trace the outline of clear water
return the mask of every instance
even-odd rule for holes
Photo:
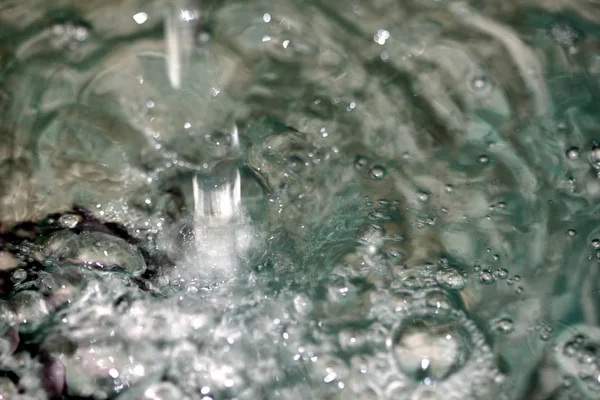
[[[600,75],[600,4],[595,0],[516,1],[382,0],[349,1],[70,1],[2,0],[0,10],[0,399],[107,399],[130,400],[229,399],[533,399],[595,399],[600,397],[599,267],[600,123],[598,110]]]

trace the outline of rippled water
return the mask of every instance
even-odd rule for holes
[[[350,399],[451,400],[456,399],[555,400],[600,398],[599,218],[600,178],[600,4],[595,0],[515,1],[281,1],[2,0],[0,8],[0,399],[84,399],[153,400],[205,399]]]

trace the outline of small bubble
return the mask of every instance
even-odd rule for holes
[[[566,153],[567,158],[568,158],[572,160],[578,159],[580,155],[580,149],[577,147],[572,147],[568,149]]]
[[[384,211],[380,210],[372,210],[368,215],[368,219],[375,221],[380,221],[389,220],[389,217]]]
[[[508,276],[508,270],[504,268],[499,268],[495,270],[494,275],[496,279],[503,280],[507,278]]]
[[[368,163],[368,159],[365,157],[360,155],[356,157],[354,163],[355,168],[360,169],[365,168]]]
[[[591,240],[591,246],[595,249],[600,249],[600,239],[596,239],[598,238]]]
[[[566,235],[570,237],[574,237],[576,235],[576,231],[573,229],[569,229],[568,231],[567,229]]]
[[[447,184],[446,186],[445,184],[445,191],[446,193],[450,193],[454,192],[454,188],[451,184]]]
[[[495,330],[500,333],[507,334],[512,333],[514,330],[514,323],[512,319],[508,318],[501,318],[496,320],[495,320],[493,325]]]
[[[589,155],[590,161],[595,168],[600,168],[600,146],[594,146]]]
[[[16,269],[11,275],[11,281],[16,284],[19,283],[23,282],[27,277],[27,272],[23,269]]]
[[[464,278],[459,272],[452,268],[444,268],[439,270],[436,274],[436,279],[438,283],[442,286],[447,289],[454,290],[461,290],[465,287],[466,283]]]
[[[596,358],[595,349],[586,346],[580,353],[578,358],[581,363],[586,364],[591,364],[595,362]]]
[[[372,179],[379,180],[384,179],[387,174],[387,172],[385,168],[381,166],[376,165],[371,168],[370,172],[369,172]]]
[[[472,91],[480,93],[485,91],[489,88],[490,84],[490,83],[486,76],[482,74],[475,74],[471,79],[469,84],[470,88]]]
[[[522,287],[516,287],[518,288],[514,291],[518,294],[522,294],[524,292],[524,288]]]
[[[427,294],[425,299],[427,306],[428,306],[436,310],[436,312],[442,312],[447,311],[451,309],[451,304],[446,295],[438,291],[434,291]]]
[[[478,162],[482,164],[488,164],[490,160],[488,156],[486,155],[480,155],[478,158]]]
[[[492,273],[488,270],[483,270],[485,271],[481,271],[479,277],[480,278],[480,282],[484,284],[491,284],[495,282],[495,279]]]
[[[578,344],[580,345],[584,343],[586,339],[586,337],[582,334],[578,334],[574,336],[573,341]]]
[[[576,355],[579,349],[579,345],[577,342],[571,341],[567,342],[563,348],[563,354],[568,357],[572,357]]]
[[[82,217],[78,215],[72,214],[65,214],[60,217],[58,221],[59,225],[64,228],[71,229],[75,228],[81,221]]]
[[[419,191],[417,194],[417,200],[422,203],[424,203],[428,202],[430,197],[429,193],[423,191]]]
[[[521,279],[522,278],[518,275],[514,275],[514,280],[515,282],[519,282]]]

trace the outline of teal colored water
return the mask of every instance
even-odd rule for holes
[[[595,0],[516,1],[382,0],[354,1],[145,1],[1,0],[0,9],[0,399],[110,399],[127,400],[232,399],[555,400],[600,398],[600,212],[600,3]]]

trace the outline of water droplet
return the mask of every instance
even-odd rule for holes
[[[572,160],[578,159],[580,155],[580,149],[577,147],[572,147],[568,149],[566,153],[567,158],[568,158]]]
[[[447,289],[454,290],[461,290],[465,288],[466,282],[463,276],[456,270],[452,268],[441,268],[436,274],[436,279],[438,283],[442,286]]]
[[[453,185],[447,184],[446,186],[445,184],[445,189],[446,193],[450,193],[454,192],[454,188]]]
[[[508,318],[501,318],[496,320],[495,320],[493,324],[495,330],[500,333],[507,334],[508,334],[514,331],[514,323],[512,319]]]
[[[480,155],[478,158],[478,162],[482,164],[488,164],[490,160],[488,156],[486,155]]]
[[[461,368],[470,355],[469,334],[458,322],[452,319],[436,316],[423,316],[405,321],[395,330],[391,339],[388,343],[399,369],[410,378],[419,381],[429,378],[437,380],[446,378]]]
[[[381,166],[373,166],[369,172],[372,179],[379,180],[384,179],[387,174],[387,172],[385,168]]]
[[[569,229],[566,234],[570,237],[574,237],[576,235],[576,231],[573,229]]]
[[[78,215],[72,214],[65,214],[60,217],[58,221],[59,225],[64,228],[71,229],[75,228],[81,221],[82,217]]]
[[[480,278],[480,282],[484,284],[491,284],[495,282],[495,279],[492,273],[488,270],[483,270],[485,271],[481,271],[479,277]]]

